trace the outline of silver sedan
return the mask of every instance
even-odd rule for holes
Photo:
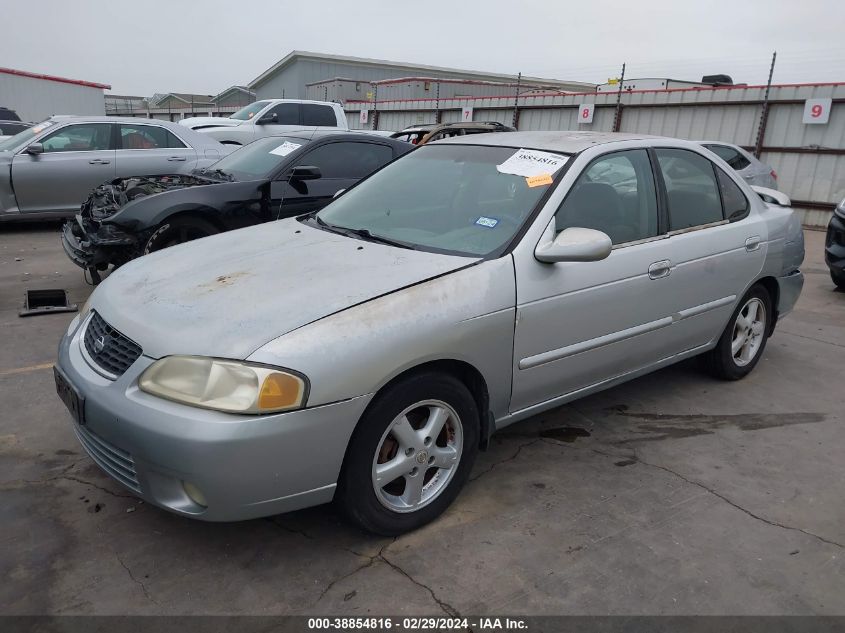
[[[138,118],[55,116],[0,142],[0,221],[64,217],[76,213],[94,188],[116,178],[144,175],[186,174],[196,168],[209,166],[233,150],[211,138],[174,123]]]
[[[56,370],[57,390],[72,413],[75,432],[90,456],[119,483],[154,505],[198,519],[224,521],[271,515],[335,500],[356,523],[379,534],[399,534],[433,520],[454,501],[491,434],[517,421],[692,356],[703,355],[715,376],[734,381],[754,369],[778,320],[792,309],[802,288],[803,234],[785,196],[767,204],[719,158],[692,142],[618,134],[540,132],[462,136],[421,147],[376,172],[317,213],[202,239],[130,262],[100,284],[61,342]]]

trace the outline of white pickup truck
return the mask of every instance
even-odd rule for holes
[[[345,114],[340,104],[328,102],[282,99],[256,101],[227,117],[194,117],[182,119],[179,123],[203,134],[207,134],[221,143],[233,145],[245,145],[258,138],[283,134],[292,130],[315,129],[349,130]]]

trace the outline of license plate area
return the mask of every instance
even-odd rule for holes
[[[53,368],[56,390],[59,397],[66,406],[70,412],[77,424],[84,425],[84,399],[74,386],[69,382],[58,367],[54,366]]]

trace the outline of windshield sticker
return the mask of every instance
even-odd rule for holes
[[[301,144],[294,143],[286,141],[268,153],[284,157],[291,153],[302,146]]]
[[[494,228],[499,222],[499,220],[491,217],[480,216],[474,223],[474,224],[485,227],[490,228]]]
[[[552,176],[547,173],[538,175],[525,178],[527,186],[531,188],[539,186],[551,185],[553,182]]]
[[[526,177],[540,176],[546,174],[551,176],[567,162],[567,157],[551,153],[523,148],[518,151],[501,164],[496,167],[500,173]]]

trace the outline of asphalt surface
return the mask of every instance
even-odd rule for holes
[[[448,512],[435,523],[398,539],[375,538],[352,527],[329,506],[243,523],[209,524],[182,518],[142,503],[104,475],[83,452],[72,432],[70,417],[56,396],[50,366],[71,314],[18,318],[26,288],[65,288],[80,305],[90,290],[61,249],[57,225],[0,226],[0,524],[2,528],[0,611],[5,614],[463,614],[845,614],[845,432],[842,397],[845,350],[845,293],[835,292],[822,261],[823,233],[807,231],[806,284],[796,312],[781,322],[754,374],[742,381],[724,384],[700,372],[693,361],[674,366],[505,429],[478,460],[471,482]]]

